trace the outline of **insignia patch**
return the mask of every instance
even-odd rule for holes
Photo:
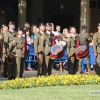
[[[37,36],[34,37],[37,38]]]

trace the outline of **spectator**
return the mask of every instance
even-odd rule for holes
[[[31,28],[31,37],[33,41],[35,37],[36,36],[36,32],[37,26],[36,25],[32,25]]]
[[[27,49],[30,51],[28,47],[29,45],[33,44],[33,42],[30,36],[30,29],[28,28],[26,28],[25,31],[26,40],[27,44]],[[33,67],[29,65],[31,65],[29,62],[27,70],[32,71],[32,68],[30,67]],[[32,59],[31,57],[30,61]]]

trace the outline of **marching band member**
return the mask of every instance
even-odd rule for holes
[[[8,78],[9,80],[17,78],[16,77],[16,60],[15,56],[14,57],[14,62],[12,58],[12,61],[12,63],[9,63],[9,59],[11,59],[11,58],[8,58],[11,56],[7,57],[8,61]],[[15,23],[12,21],[10,21],[8,25],[9,25],[9,31],[10,35],[9,33],[9,38],[8,41],[9,39],[8,45],[9,43],[9,48],[10,50],[12,43],[13,45],[13,40],[16,38],[17,34],[15,30]],[[15,47],[12,52],[14,54],[12,55],[16,55],[15,53],[16,49],[16,47]]]
[[[94,67],[96,67],[96,71],[99,76],[100,74],[100,24],[99,22],[97,26],[98,32],[95,33],[93,38],[93,42],[94,54],[97,59],[97,65]]]
[[[48,72],[48,75],[51,75],[53,66],[53,62],[53,61],[55,61],[50,58],[50,54],[52,43],[53,38],[54,36],[52,32],[52,27],[50,23],[46,23],[46,32],[45,45],[45,65],[46,63],[45,70],[45,76]]]
[[[38,62],[37,65],[38,63],[37,68],[37,76],[39,76],[43,75],[43,69],[45,60],[44,55],[45,55],[44,50],[45,46],[44,43],[46,35],[45,34],[45,26],[42,22],[39,27],[40,29],[40,31],[38,35],[37,33],[34,39],[34,48]]]
[[[2,76],[7,77],[6,73],[7,75],[7,67],[6,54],[9,49],[8,41],[9,39],[8,26],[5,24],[3,24],[2,27],[2,32],[1,30],[2,33],[0,35],[1,44],[2,48],[1,47],[2,51],[2,52],[0,52],[1,53],[2,53],[2,57],[1,68],[1,77],[4,77]],[[2,47],[2,45],[3,45],[3,46]]]
[[[74,74],[74,69],[76,68],[73,68],[77,66],[74,66],[75,60],[75,56],[76,42],[76,38],[77,40],[76,35],[76,31],[75,27],[70,27],[70,36],[67,41],[67,51],[69,59],[69,63],[68,72],[70,74]]]
[[[88,47],[89,43],[89,42],[91,39],[87,33],[86,35],[87,31],[87,26],[83,25],[81,28],[81,32],[79,36],[80,40],[80,46],[84,46]],[[82,63],[84,59],[79,59],[78,68],[77,74],[79,74],[83,73],[82,70]],[[88,55],[86,58],[87,64],[87,69],[89,71],[85,73],[90,74],[92,73],[90,67],[90,59]]]
[[[15,47],[16,47],[16,52],[15,50],[16,54],[16,58],[17,70],[17,78],[20,78],[18,77],[22,78],[24,73],[24,69],[25,55],[25,47],[24,49],[25,43],[25,39],[22,35],[23,33],[23,29],[22,28],[18,28],[17,32],[18,36],[14,39],[12,45],[9,50],[8,54],[12,52]]]

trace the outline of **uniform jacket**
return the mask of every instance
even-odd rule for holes
[[[67,52],[69,56],[72,56],[75,52],[75,48],[76,50],[75,45],[76,47],[75,42],[75,37],[73,36],[71,36],[67,38]]]
[[[16,34],[14,30],[13,32],[9,30],[9,43],[8,41],[9,45],[9,47],[10,49],[13,43],[14,38],[15,40]],[[14,47],[13,52],[15,52],[16,47],[15,49]]]
[[[20,37],[18,36],[13,40],[13,44],[12,45],[16,47],[15,52],[17,57],[25,58],[23,57],[25,57],[25,53],[23,49],[24,49],[25,42],[25,38],[24,37]]]
[[[100,53],[100,32],[96,32],[93,37],[93,43],[94,53]]]
[[[46,56],[47,55],[50,53],[51,48],[50,44],[51,46],[51,40],[52,42],[50,33],[47,32],[42,34],[41,33],[37,34],[36,35],[34,39],[34,45],[35,53],[44,52]],[[48,46],[45,45],[50,45]]]
[[[88,34],[84,33],[80,33],[79,38],[80,36],[80,44],[83,45],[88,46],[89,41],[90,37]]]

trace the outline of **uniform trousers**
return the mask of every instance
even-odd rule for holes
[[[98,53],[97,60],[97,64],[95,66],[95,70],[98,75],[100,75],[100,53]]]
[[[25,60],[25,58],[17,57],[16,58],[17,70],[17,78],[20,78],[18,77],[22,78],[24,73]]]
[[[6,54],[3,53],[2,57],[1,66],[1,74],[5,77],[7,77],[7,72],[8,68],[6,58]]]
[[[44,69],[45,75],[48,73],[48,75],[51,75],[53,66],[54,60],[50,58],[50,52],[49,54],[45,56],[45,71]]]
[[[37,64],[37,76],[40,76],[44,74],[44,66],[45,68],[44,64],[45,66],[44,62],[45,64],[44,54],[45,53],[41,52],[38,54],[39,60]]]
[[[75,68],[74,64],[75,60],[75,55],[72,55],[69,60],[68,73],[73,75],[74,73],[74,66]]]

